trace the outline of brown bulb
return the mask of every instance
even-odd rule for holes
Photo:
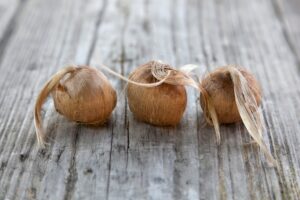
[[[128,82],[127,93],[129,107],[135,118],[141,121],[151,124],[159,126],[173,126],[179,123],[185,110],[187,102],[187,96],[186,91],[184,86],[180,85],[175,85],[166,83],[162,83],[161,85],[153,87],[145,87],[129,83]],[[152,65],[167,65],[161,63],[157,61],[151,61],[147,63],[140,66],[130,74],[129,79],[136,82],[148,84],[158,82],[151,72]],[[167,68],[171,68],[168,64]]]
[[[63,80],[56,86],[52,92],[52,96],[56,110],[70,120],[82,123],[89,124],[103,124],[107,119],[110,115],[116,104],[116,93],[107,79],[101,72],[94,68],[88,67],[79,67],[76,71],[71,74]]]
[[[205,115],[206,121],[214,126],[216,134],[216,141],[220,145],[221,137],[219,128],[219,124],[227,124],[242,121],[254,141],[264,153],[270,165],[277,167],[278,165],[272,154],[271,154],[263,140],[262,133],[263,135],[263,121],[261,121],[261,114],[258,107],[261,103],[261,98],[262,94],[259,84],[251,73],[244,69],[238,68],[231,66],[225,66],[217,69],[207,75],[202,81],[199,86],[201,92],[200,103]]]
[[[62,69],[58,72],[49,80],[40,93],[37,99],[35,107],[35,124],[38,142],[40,146],[44,146],[45,142],[45,135],[42,128],[42,122],[40,112],[43,103],[49,94],[51,92],[56,110],[61,114],[70,120],[80,123],[87,124],[103,124],[110,116],[116,104],[117,97],[115,91],[103,73],[95,68],[84,66],[77,67],[71,66]]]
[[[228,67],[221,67],[208,74],[202,81],[201,84],[211,98],[211,102],[214,107],[216,111],[219,123],[224,124],[233,123],[241,121],[241,118],[236,104],[234,91],[234,87]],[[261,90],[259,85],[256,79],[251,73],[244,69],[238,68],[238,70],[245,78],[256,100],[257,105],[260,105],[261,101]],[[203,94],[201,94],[200,99],[201,106],[204,111],[204,105]]]

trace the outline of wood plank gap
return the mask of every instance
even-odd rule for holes
[[[109,153],[108,168],[108,175],[106,187],[106,200],[110,199],[109,198],[109,193],[110,183],[111,167],[112,163],[111,162],[113,146],[113,140],[114,132],[114,128],[113,124],[115,124],[114,121],[111,127],[112,128],[111,135],[110,151]]]
[[[81,128],[82,125],[78,124],[76,129],[75,129],[76,131],[74,135],[74,140],[72,144],[71,152],[71,156],[69,170],[68,168],[69,173],[67,177],[66,188],[65,197],[64,195],[64,200],[71,200],[73,196],[76,183],[78,178],[77,174],[76,163],[76,157],[77,145]]]

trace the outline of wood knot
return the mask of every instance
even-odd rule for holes
[[[19,153],[19,158],[21,162],[24,162],[28,157],[28,155],[23,153],[21,153],[20,155]]]

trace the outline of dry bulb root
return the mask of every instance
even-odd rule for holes
[[[116,104],[117,97],[115,91],[110,84],[104,74],[95,68],[84,66],[70,66],[64,68],[56,73],[45,85],[38,96],[35,106],[34,119],[38,143],[40,147],[44,147],[46,142],[46,137],[42,125],[42,118],[40,113],[43,103],[51,92],[56,110],[61,114],[70,120],[85,124],[103,124],[110,116]]]
[[[200,103],[202,108],[207,122],[214,126],[218,144],[220,143],[221,137],[220,138],[219,124],[227,124],[242,121],[251,136],[258,145],[261,148],[270,164],[277,167],[277,163],[269,151],[266,145],[263,141],[262,135],[263,129],[263,125],[259,108],[261,101],[261,90],[259,85],[252,74],[245,70],[231,66],[221,67],[210,73],[202,80],[199,86],[200,92],[201,90]]]

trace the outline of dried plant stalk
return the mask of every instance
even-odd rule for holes
[[[149,61],[153,63],[154,64],[149,65],[145,68],[142,68],[136,69],[136,73],[140,70],[150,69],[152,74],[158,81],[153,83],[145,83],[134,81],[131,79],[129,79],[112,70],[107,66],[105,65],[100,65],[99,67],[105,70],[111,74],[129,83],[139,86],[145,87],[149,87],[149,88],[158,86],[164,83],[166,83],[174,85],[188,85],[198,89],[198,85],[197,82],[188,74],[192,71],[198,66],[194,65],[187,65],[183,66],[178,70],[160,61]]]
[[[35,104],[34,115],[34,121],[38,143],[40,147],[44,148],[46,143],[45,142],[45,137],[46,137],[42,127],[42,118],[40,112],[42,108],[42,106],[49,94],[53,89],[66,74],[73,72],[77,69],[76,68],[75,66],[70,66],[65,68],[64,68],[56,73],[55,75],[51,77],[49,81],[46,83],[41,91],[38,96]]]
[[[211,98],[207,92],[202,86],[201,84],[198,85],[200,93],[203,95],[203,100],[204,108],[203,110],[206,121],[207,122],[214,127],[216,135],[217,144],[220,145],[221,141],[221,137],[219,123],[217,114],[214,106],[213,106]]]
[[[267,147],[262,138],[263,124],[261,119],[261,115],[260,110],[258,107],[256,99],[251,91],[248,83],[244,76],[241,73],[241,72],[234,67],[229,67],[228,70],[229,70],[234,87],[235,100],[241,117],[244,124],[249,133],[262,150],[264,153],[267,159],[272,165],[277,166],[277,162],[269,151]]]
[[[127,78],[116,72],[110,69],[108,66],[104,65],[100,65],[100,67],[108,72],[113,75],[127,82],[128,83],[134,84],[135,85],[145,87],[149,87],[149,88],[158,86],[162,84],[168,79],[171,74],[171,71],[170,71],[166,74],[165,75],[162,79],[154,83],[145,83],[137,82]]]

